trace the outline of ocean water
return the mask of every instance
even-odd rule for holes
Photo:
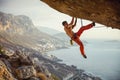
[[[76,68],[83,69],[88,73],[92,73],[91,74],[101,77],[104,80],[120,80],[120,41],[112,40],[114,41],[97,41],[93,40],[95,41],[89,41],[87,42],[89,43],[85,44],[85,52],[88,58],[86,59],[83,58],[80,53],[79,48],[78,46],[74,46],[69,48],[70,49],[64,49],[52,51],[49,52],[49,54],[55,55],[57,57],[63,60],[62,64],[63,63],[66,63],[68,65],[74,65],[78,67]]]

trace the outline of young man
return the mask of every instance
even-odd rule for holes
[[[67,21],[63,21],[62,23],[64,27],[64,29],[66,33],[71,39],[71,42],[73,40],[74,41],[80,46],[80,50],[83,57],[86,58],[88,57],[86,56],[84,50],[84,46],[82,42],[79,38],[83,32],[84,31],[89,29],[93,27],[94,25],[95,27],[95,23],[94,22],[85,26],[83,26],[78,30],[79,31],[75,33],[71,30],[76,26],[77,20],[77,19],[76,17],[74,22],[74,16],[69,24],[68,25]]]

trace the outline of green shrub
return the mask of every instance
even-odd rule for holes
[[[0,44],[0,54],[4,54],[5,52],[4,53],[3,48]]]

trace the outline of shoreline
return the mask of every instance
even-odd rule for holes
[[[101,41],[99,44],[99,42],[96,41],[95,43],[90,43],[85,46],[86,50],[86,55],[87,53],[88,58],[87,60],[83,59],[79,53],[79,51],[78,51],[76,46],[70,47],[68,49],[64,49],[52,51],[51,50],[50,54],[54,55],[59,58],[63,60],[63,61],[59,63],[64,63],[68,65],[72,65],[72,64],[76,66],[77,66],[78,69],[82,69],[86,71],[86,72],[100,77],[104,80],[116,80],[114,79],[119,80],[120,78],[119,76],[118,76],[120,72],[119,71],[119,56],[120,58],[119,51],[119,42],[113,42],[115,43],[111,42]],[[105,61],[101,63],[100,64],[101,59]],[[104,48],[103,46],[102,48],[103,44],[101,44],[101,43],[104,43]],[[115,66],[110,68],[108,66]],[[101,66],[103,65],[104,67]],[[113,74],[110,74],[111,73]]]
[[[61,60],[61,61],[56,61],[57,63],[63,64],[72,67],[76,68],[76,73],[68,74],[65,78],[63,78],[63,80],[75,80],[73,78],[75,78],[75,79],[78,78],[78,80],[80,79],[81,80],[81,77],[84,78],[86,80],[86,78],[90,78],[91,80],[103,80],[102,78],[97,76],[97,75],[93,74],[92,72],[89,73],[86,70],[79,68],[74,65],[70,65],[66,63],[62,59],[60,59],[53,54],[53,51],[59,51],[59,50],[63,50],[63,49],[69,49],[73,47],[77,47],[77,46],[72,46],[67,48],[63,48],[63,49],[56,49],[57,50],[49,51],[49,52],[47,52],[47,55],[49,54],[49,55],[52,55],[55,56],[58,60]],[[84,77],[81,76],[81,75],[84,75]],[[79,75],[80,77],[77,76]],[[95,79],[93,79],[94,77]],[[57,53],[54,53],[57,54]],[[50,53],[50,54],[49,53]]]
[[[70,74],[63,79],[63,80],[67,80],[74,76],[74,74]]]

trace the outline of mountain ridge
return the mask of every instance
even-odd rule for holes
[[[47,50],[48,48],[48,50],[52,50],[58,48],[66,47],[66,45],[64,45],[64,42],[56,38],[55,37],[40,31],[36,28],[32,22],[32,21],[29,17],[22,15],[15,16],[11,14],[8,14],[0,12],[0,35],[4,36],[4,38],[5,38],[9,41],[16,44],[21,45],[25,47],[31,48],[39,51],[43,51],[43,52]]]

